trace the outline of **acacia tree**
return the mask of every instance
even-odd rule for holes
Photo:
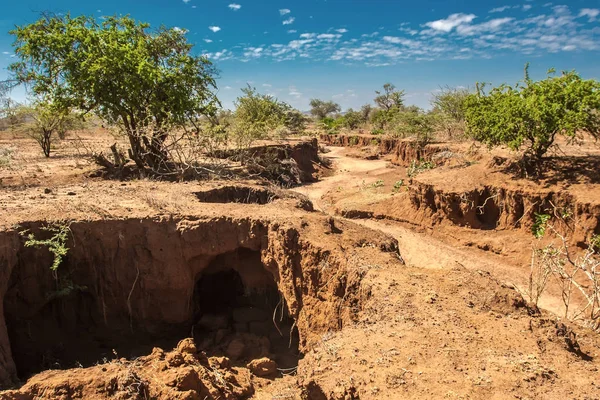
[[[397,108],[399,109],[403,107],[403,99],[405,94],[404,90],[396,90],[396,87],[392,83],[387,83],[383,85],[383,92],[376,91],[377,96],[374,100],[377,105],[383,110],[388,111],[393,108]]]
[[[290,105],[272,96],[258,93],[255,88],[249,86],[242,89],[243,95],[237,98],[235,102],[236,109],[234,115],[234,133],[239,145],[248,145],[252,140],[265,138],[270,133],[279,127],[283,127],[291,132],[298,133],[304,131],[306,122],[304,116]]]
[[[539,81],[531,81],[526,65],[524,81],[512,86],[504,84],[485,93],[483,85],[477,85],[477,93],[468,96],[465,103],[465,114],[468,132],[476,139],[490,146],[504,144],[513,150],[518,150],[525,144],[524,158],[534,164],[538,163],[553,144],[557,135],[563,135],[570,140],[576,140],[578,135],[584,130],[596,138],[600,137],[600,82],[593,80],[584,80],[574,71],[565,71],[557,77],[554,70],[549,70],[547,78]]]
[[[369,119],[373,111],[373,108],[371,104],[366,104],[362,106],[360,110],[361,115],[361,119],[365,122],[369,121]]]
[[[463,122],[465,117],[465,102],[470,93],[469,89],[460,87],[454,88],[447,86],[440,89],[439,92],[433,94],[431,104],[433,107],[433,111],[442,113],[448,116],[455,122]]]
[[[33,95],[44,99],[58,109],[76,109],[86,112],[93,111],[108,123],[117,125],[128,137],[130,145],[129,155],[139,167],[160,170],[168,163],[168,155],[164,147],[170,130],[183,127],[190,121],[202,115],[213,115],[219,102],[214,95],[216,70],[205,57],[191,55],[192,45],[187,42],[184,31],[162,27],[151,32],[149,24],[138,22],[129,17],[109,17],[100,23],[93,17],[61,16],[44,16],[32,24],[18,27],[10,32],[15,38],[15,54],[21,59],[9,67],[18,82],[29,85]]]
[[[313,116],[317,117],[317,119],[322,120],[331,114],[340,112],[341,110],[340,105],[332,101],[325,101],[318,99],[311,99],[310,101],[311,111],[310,111]]]
[[[60,137],[64,136],[65,132],[70,129],[75,129],[82,126],[80,117],[66,109],[54,107],[53,104],[44,102],[37,102],[30,106],[20,106],[15,113],[18,122],[14,124],[16,129],[24,133],[34,139],[40,145],[45,156],[50,158],[52,139],[56,133]]]

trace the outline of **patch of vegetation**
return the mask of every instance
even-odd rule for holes
[[[560,233],[550,222],[550,214],[536,214],[535,223],[532,232],[539,240],[550,230],[553,235],[553,242],[540,248],[535,245],[532,249],[532,254],[528,294],[530,301],[537,305],[545,289],[550,277],[554,277],[561,292],[561,297],[564,307],[564,318],[573,321],[578,321],[596,331],[600,331],[600,255],[598,246],[600,240],[596,234],[589,240],[587,249],[583,251],[573,251],[569,244],[569,236]],[[573,230],[573,226],[569,226],[569,222],[555,213],[560,222],[569,228],[568,232]],[[575,296],[579,298],[577,302],[572,301]]]
[[[300,133],[304,131],[306,126],[306,120],[303,115],[288,104],[277,99],[272,96],[258,93],[255,88],[249,86],[241,90],[243,95],[237,98],[235,103],[236,107],[230,127],[234,140],[239,148],[244,148],[250,145],[255,140],[267,138],[271,132],[275,132],[279,137],[284,137],[289,133]]]
[[[56,135],[63,140],[68,130],[79,129],[83,127],[83,120],[81,116],[67,108],[59,107],[52,103],[41,101],[37,101],[29,106],[20,106],[16,108],[15,115],[16,122],[13,124],[15,131],[21,132],[34,139],[40,146],[45,157],[50,157],[51,151],[55,146],[54,139]]]
[[[541,238],[545,235],[547,227],[551,217],[549,214],[541,214],[535,213],[535,220],[532,226],[531,230],[533,235],[537,238]]]
[[[37,239],[33,233],[28,233],[25,231],[19,232],[24,236],[26,235],[25,247],[36,247],[34,248],[46,247],[53,256],[53,261],[50,269],[53,271],[57,271],[64,258],[67,254],[69,249],[66,245],[69,233],[71,232],[69,224],[57,224],[53,225],[48,225],[40,229],[53,234],[47,239]]]
[[[442,88],[436,93],[434,93],[431,103],[432,107],[432,114],[435,118],[436,129],[446,133],[449,138],[456,138],[463,135],[465,130],[465,121],[466,101],[471,92],[466,88],[454,88],[447,86]]]
[[[408,137],[412,138],[422,147],[429,143],[433,136],[435,129],[434,120],[431,114],[423,112],[423,110],[416,108],[406,110],[402,110],[395,113],[390,120],[390,124],[395,136],[404,138]]]
[[[402,187],[404,184],[404,180],[398,180],[400,181],[396,181],[393,186],[393,190],[391,190],[395,193],[399,192]]]
[[[564,71],[558,77],[552,68],[545,79],[536,82],[529,78],[528,65],[525,66],[525,79],[514,86],[504,84],[491,89],[489,93],[484,92],[485,85],[477,84],[477,92],[468,96],[466,100],[465,115],[468,132],[473,138],[490,146],[505,145],[516,151],[525,146],[523,158],[536,165],[554,143],[557,135],[562,135],[572,142],[583,132],[587,132],[596,138],[600,137],[600,82],[593,80],[584,80],[574,71]]]
[[[0,148],[0,168],[7,167],[11,165],[15,150],[13,147],[6,147],[4,148]]]
[[[341,110],[340,105],[332,101],[325,101],[318,99],[311,99],[310,102],[311,109],[310,111],[312,115],[316,117],[320,121],[333,114],[339,113]]]
[[[387,83],[383,85],[383,91],[377,91],[375,92],[377,95],[374,100],[377,105],[383,110],[388,111],[395,108],[399,109],[403,107],[404,103],[405,90],[396,90],[396,87],[392,83]]]
[[[435,168],[435,164],[433,162],[429,161],[419,160],[420,161],[414,160],[412,160],[407,170],[407,175],[412,178],[413,177],[427,170],[429,170]]]

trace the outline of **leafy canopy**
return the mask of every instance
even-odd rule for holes
[[[50,157],[52,141],[56,135],[63,139],[67,130],[82,128],[83,124],[81,118],[76,114],[67,109],[54,107],[53,103],[35,102],[28,106],[23,105],[16,108],[15,115],[16,122],[13,125],[16,130],[25,134],[32,138],[40,145],[43,152],[46,157]]]
[[[513,86],[504,84],[485,93],[482,85],[478,85],[477,93],[469,95],[466,101],[466,109],[465,114],[468,132],[476,139],[490,146],[504,144],[513,150],[519,150],[523,145],[527,146],[525,153],[526,157],[539,160],[553,144],[557,135],[563,135],[574,141],[582,131],[586,131],[596,138],[600,135],[600,82],[593,80],[584,80],[575,71],[563,72],[558,77],[552,69],[544,80],[536,81],[530,80],[526,66],[525,80]]]
[[[237,139],[245,138],[248,141],[265,138],[270,133],[277,129],[282,127],[294,133],[302,132],[305,128],[305,120],[304,115],[286,103],[278,100],[272,96],[258,93],[255,88],[249,86],[241,90],[243,95],[237,98],[235,104],[236,108],[235,113],[235,126],[234,133]]]
[[[382,109],[388,111],[394,108],[402,108],[403,104],[403,99],[405,94],[404,90],[396,90],[396,87],[392,83],[387,83],[383,85],[383,92],[376,91],[377,96],[374,100],[377,105]]]
[[[331,114],[337,113],[341,111],[340,105],[332,101],[325,101],[317,99],[311,99],[310,101],[311,111],[310,111],[313,116],[317,117],[317,119],[322,120],[327,117]]]
[[[464,121],[465,115],[465,102],[470,93],[469,89],[465,88],[454,88],[446,86],[440,89],[439,92],[433,94],[431,104],[433,107],[433,111],[442,113],[446,115],[456,122],[460,122]]]
[[[417,142],[420,146],[424,146],[431,140],[435,130],[435,118],[433,114],[425,112],[417,107],[409,107],[404,110],[396,112],[392,117],[390,124],[394,136],[400,137],[411,138]]]
[[[36,98],[52,103],[55,107],[67,109],[74,108],[84,111],[93,111],[107,122],[121,126],[130,139],[133,158],[141,166],[152,164],[163,155],[161,147],[168,135],[167,130],[171,127],[183,126],[189,120],[214,111],[218,102],[212,92],[215,87],[215,70],[207,58],[191,55],[192,45],[187,42],[184,30],[161,27],[151,32],[149,24],[136,21],[129,17],[109,17],[100,23],[94,17],[46,16],[33,23],[18,27],[10,32],[15,38],[15,54],[21,59],[9,67],[19,82],[27,84]]]

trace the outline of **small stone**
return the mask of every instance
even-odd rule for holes
[[[48,188],[45,188],[44,191],[45,194],[49,194],[52,193],[52,189]]]
[[[243,354],[245,349],[245,345],[242,341],[238,339],[233,339],[229,344],[226,350],[226,354],[230,359],[235,360],[239,359]]]
[[[72,196],[76,195],[76,193],[72,191],[70,191],[66,193],[68,194],[66,195]]]
[[[166,357],[167,364],[171,367],[178,367],[184,364],[185,362],[184,358],[183,358],[182,354],[175,352],[171,353],[169,353]]]
[[[210,357],[209,360],[209,364],[214,368],[215,366],[219,368],[229,368],[230,364],[229,358],[225,357]]]
[[[255,375],[261,377],[273,375],[277,372],[277,367],[278,367],[276,362],[266,357],[262,358],[256,359],[247,364],[247,368]]]
[[[177,350],[182,353],[186,353],[193,354],[197,353],[197,348],[193,339],[191,338],[187,338],[180,341],[177,346]]]

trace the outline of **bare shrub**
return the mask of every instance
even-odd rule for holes
[[[600,331],[600,237],[596,235],[591,238],[585,250],[570,247],[568,236],[560,232],[554,225],[549,223],[546,214],[538,215],[534,230],[539,239],[547,232],[551,232],[555,239],[553,242],[542,247],[533,249],[528,294],[531,301],[537,304],[551,277],[559,287],[564,308],[563,318],[580,322],[584,325],[596,331]],[[565,218],[560,217],[559,222],[566,222]]]

